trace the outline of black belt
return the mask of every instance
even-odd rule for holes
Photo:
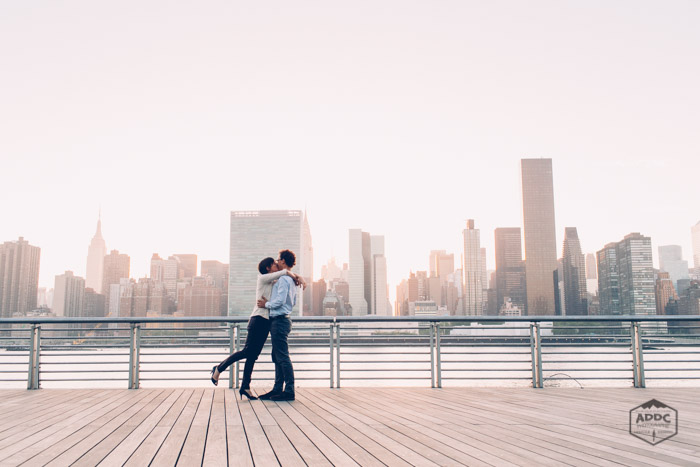
[[[282,318],[289,318],[289,315],[287,314],[283,314],[285,315],[280,315],[272,317],[270,317],[270,321],[271,320]]]

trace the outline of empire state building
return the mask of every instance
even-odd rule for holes
[[[106,245],[101,232],[101,215],[98,219],[96,232],[92,240],[88,249],[86,276],[86,287],[91,288],[98,293],[102,293],[103,272],[104,266],[104,260],[106,253]]]

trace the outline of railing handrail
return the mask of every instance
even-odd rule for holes
[[[493,316],[443,316],[407,317],[371,316],[292,316],[295,322],[342,323],[359,322],[465,322],[579,322],[583,321],[600,322],[650,322],[673,321],[700,321],[700,315],[613,315],[591,316],[547,316],[543,315],[533,316],[505,317]],[[104,317],[44,317],[0,318],[0,323],[17,324],[95,323],[169,323],[202,322],[243,323],[249,321],[249,316],[207,317],[171,317],[120,317],[116,318]]]

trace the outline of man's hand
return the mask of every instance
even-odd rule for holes
[[[268,301],[266,297],[262,296],[262,298],[257,300],[257,306],[260,308],[265,308],[265,306],[267,302]]]

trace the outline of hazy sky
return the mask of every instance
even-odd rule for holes
[[[151,254],[197,253],[200,259],[228,260],[230,210],[307,209],[312,230],[316,277],[330,255],[347,262],[349,227],[385,235],[391,297],[398,282],[412,270],[427,269],[430,249],[445,249],[461,256],[461,232],[467,218],[474,218],[488,252],[488,268],[493,268],[493,228],[522,225],[519,160],[524,157],[553,158],[558,249],[560,254],[564,226],[577,226],[585,252],[593,252],[635,230],[652,237],[654,246],[679,243],[690,260],[690,226],[700,221],[700,1],[352,1],[187,2],[170,0],[142,2],[47,1],[3,3],[0,7],[0,242],[23,236],[42,249],[40,286],[53,287],[54,276],[68,269],[84,276],[87,250],[101,204],[106,245],[132,256],[132,277],[147,275]]]

